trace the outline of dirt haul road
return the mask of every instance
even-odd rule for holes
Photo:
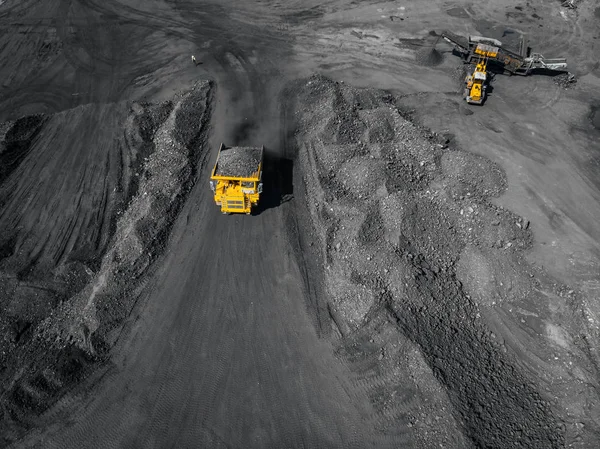
[[[598,120],[597,10],[584,1],[576,12],[562,9],[559,2],[495,2],[488,6],[436,1],[402,4],[395,2],[154,2],[132,1],[2,2],[0,25],[10,31],[2,36],[3,120],[44,113],[6,126],[2,196],[2,267],[2,437],[16,447],[352,447],[561,447],[598,447],[598,240],[594,226],[600,218],[597,178]],[[548,78],[498,79],[484,108],[467,108],[460,99],[460,65],[443,45],[436,53],[427,49],[440,30],[493,36],[511,42],[517,31],[530,33],[531,46],[549,56],[567,56],[579,83],[565,90]],[[260,216],[220,217],[206,187],[207,172],[218,143],[265,144],[277,161],[278,180]],[[284,100],[309,96],[285,122],[300,128],[296,139],[287,139],[278,94],[284,83],[317,70],[353,85],[392,89],[399,99],[380,92],[354,93],[324,79],[296,86]],[[331,159],[306,164],[326,143],[344,168],[310,181]],[[289,162],[294,148],[304,160],[294,168],[294,200],[276,208],[279,194],[291,192]],[[392,130],[384,130],[378,108],[406,111]],[[411,133],[406,117],[439,133],[429,141],[427,130]],[[331,185],[325,195],[305,196],[316,185]],[[396,265],[389,268],[373,255],[378,250]],[[385,189],[371,179],[386,172]],[[389,205],[409,215],[385,215]],[[325,111],[322,122],[312,123],[308,118]],[[389,167],[384,161],[406,154]],[[353,296],[335,294],[354,287]],[[456,150],[477,152],[483,159]]]
[[[172,232],[172,245],[146,288],[138,315],[131,320],[129,338],[119,341],[119,356],[112,358],[109,370],[92,377],[92,383],[100,376],[100,392],[79,403],[76,392],[65,397],[36,423],[49,424],[48,435],[30,435],[35,444],[45,447],[164,447],[170,445],[181,447],[281,447],[298,445],[351,447],[386,446],[373,438],[362,417],[370,414],[368,398],[350,393],[347,369],[333,358],[331,346],[317,338],[317,332],[305,310],[303,279],[294,259],[283,219],[284,208],[269,208],[269,194],[262,213],[251,221],[238,217],[221,217],[204,182],[195,187]],[[91,68],[79,61],[67,61],[76,71],[76,86],[68,104],[43,103],[42,111],[52,113],[82,102],[104,103],[123,99],[123,90],[131,89],[133,98],[172,99],[167,88],[170,76],[179,85],[181,71],[188,80],[208,75],[217,81],[210,143],[199,138],[191,144],[215,149],[220,141],[243,144],[258,141],[277,151],[280,147],[279,113],[276,100],[278,78],[273,60],[286,53],[285,39],[260,36],[257,30],[235,22],[221,6],[182,4],[163,14],[165,5],[97,3],[90,2],[81,6],[34,7],[6,13],[41,32],[41,23],[63,21],[56,27],[61,33],[77,26],[76,37],[59,45],[62,54],[79,57],[87,51]],[[188,72],[177,70],[177,60],[166,64],[152,54],[142,64],[157,66],[166,73],[165,80],[137,78],[141,57],[126,58],[133,48],[122,49],[120,41],[101,31],[102,25],[115,21],[142,40],[148,33],[155,49],[157,39],[167,37],[165,46],[187,34],[189,40],[201,47],[209,43],[208,49],[177,48],[172,54],[183,54]],[[18,397],[44,396],[49,390],[33,380],[19,380],[18,395],[9,396],[12,415],[27,419]],[[169,119],[159,118],[157,135],[165,128],[166,145],[177,139],[179,116],[173,112],[174,129],[167,127]],[[26,90],[6,101],[24,113],[33,94]],[[152,195],[152,177],[144,177],[132,204],[142,195]],[[205,181],[211,155],[200,156],[199,179]],[[83,130],[62,125],[61,131],[68,136],[94,127],[94,114]],[[206,68],[193,66],[188,58],[193,49]],[[52,142],[52,147],[80,147],[64,139]],[[40,379],[64,383],[64,374],[57,380],[45,370]],[[83,323],[83,345],[98,343],[86,341],[90,320]],[[152,139],[155,149],[148,159],[159,153],[164,142]],[[173,110],[191,112],[184,98]],[[99,148],[90,138],[83,143],[91,152]],[[67,96],[65,91],[56,86],[57,96]],[[91,281],[102,290],[107,282]],[[72,171],[85,170],[85,166],[74,166]],[[77,33],[91,33],[82,40]],[[68,343],[74,341],[69,330]],[[65,430],[63,418],[70,423]]]

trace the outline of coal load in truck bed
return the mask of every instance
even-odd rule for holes
[[[219,157],[216,172],[216,176],[237,177],[250,177],[258,170],[261,159],[262,148],[252,147],[233,147],[222,150]]]

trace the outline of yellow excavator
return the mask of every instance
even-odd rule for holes
[[[500,44],[500,41],[487,41],[491,43],[479,42],[472,50],[473,54],[477,59],[474,71],[465,77],[465,91],[464,96],[467,103],[481,105],[485,101],[486,91],[489,80],[489,76],[487,68],[488,58],[498,58],[499,46],[489,44]]]
[[[521,36],[518,52],[512,51],[502,46],[502,42],[493,38],[478,36],[470,36],[466,38],[448,31],[443,31],[436,39],[434,47],[441,38],[454,46],[453,53],[460,56],[466,64],[476,64],[474,71],[465,77],[465,86],[464,97],[467,102],[473,104],[482,104],[486,96],[486,88],[491,80],[491,73],[501,73],[525,76],[540,71],[563,73],[568,73],[566,59],[562,58],[549,59],[538,53],[532,53],[525,36]],[[570,74],[569,81],[573,80],[574,76]],[[490,67],[488,72],[488,62]]]
[[[488,79],[487,64],[487,58],[480,58],[478,61],[474,70],[471,74],[467,75],[465,79],[465,86],[464,97],[468,104],[473,104],[480,105],[484,103],[486,92]]]

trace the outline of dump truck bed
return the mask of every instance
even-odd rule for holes
[[[212,172],[210,183],[211,189],[214,193],[215,203],[220,206],[222,213],[241,213],[250,214],[253,207],[257,205],[262,191],[262,170],[264,147],[228,147],[221,143],[215,165]]]
[[[220,149],[217,161],[214,170],[213,176],[228,178],[258,178],[263,155],[263,147],[225,147],[223,144]]]

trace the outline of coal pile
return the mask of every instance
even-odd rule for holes
[[[0,161],[8,163],[0,179],[0,217],[4,232],[0,240],[0,445],[16,440],[38,416],[54,404],[60,396],[101,366],[138,298],[136,292],[164,247],[171,227],[192,185],[196,165],[205,154],[206,130],[211,111],[211,82],[199,81],[190,89],[163,103],[116,103],[108,105],[90,104],[49,116],[29,116],[1,126],[0,150]],[[106,156],[110,164],[95,156],[96,168],[82,157],[86,165],[65,168],[64,172],[85,172],[88,187],[62,191],[49,188],[42,176],[22,176],[23,171],[62,169],[68,162],[79,163],[80,158],[71,157],[67,151],[83,147]],[[57,246],[61,257],[40,253],[36,247],[44,240],[21,238],[17,220],[25,213],[34,218],[35,231],[52,243],[53,231],[59,233],[65,220],[76,244],[66,249],[57,244],[45,244],[51,250]],[[55,205],[59,199],[78,202],[77,217],[70,210],[65,219],[57,206],[47,213],[42,206],[24,207],[21,198]],[[103,117],[103,134],[90,134],[90,141],[80,141],[81,129],[97,128],[98,116]],[[101,197],[104,215],[100,221],[94,195]],[[43,160],[48,152],[54,159]],[[84,223],[76,228],[71,221]],[[36,180],[31,185],[21,179]],[[28,245],[34,245],[34,258]],[[73,138],[78,144],[68,145]],[[87,212],[94,218],[85,219]]]
[[[230,147],[222,150],[219,156],[216,173],[217,176],[234,177],[252,177],[257,170],[261,161],[262,148],[254,147]]]
[[[439,51],[434,48],[424,48],[417,51],[415,57],[418,64],[422,66],[430,66],[430,67],[439,65],[443,60],[443,55]]]
[[[553,82],[557,85],[563,88],[568,88],[573,86],[577,81],[577,80],[574,74],[570,73],[564,73],[553,77]]]
[[[392,103],[387,92],[359,90],[321,76],[313,76],[291,87],[295,96],[289,115],[295,117],[297,129],[294,141],[297,151],[297,165],[305,199],[299,209],[308,211],[312,225],[310,233],[322,253],[322,270],[315,270],[311,282],[321,281],[335,329],[354,359],[360,359],[361,349],[349,340],[385,315],[385,332],[415,344],[450,401],[453,413],[445,416],[444,428],[460,427],[476,447],[521,447],[550,448],[561,447],[565,439],[549,406],[521,370],[489,337],[490,332],[478,317],[479,301],[494,301],[492,287],[469,275],[483,265],[497,277],[497,284],[508,284],[496,267],[509,268],[523,276],[517,288],[499,293],[510,300],[512,293],[530,291],[529,275],[519,262],[520,252],[532,244],[528,222],[489,201],[506,190],[506,176],[499,166],[484,158],[448,147],[446,139],[412,123]],[[375,425],[389,429],[408,416],[422,446],[433,447],[432,429],[422,422],[424,416],[441,411],[427,409],[428,398],[412,406],[394,396],[410,378],[418,391],[432,391],[431,385],[423,385],[408,365],[402,373],[383,372],[377,364],[368,367],[356,365],[362,377],[375,379],[373,384],[361,383],[370,397],[386,397],[384,405],[374,401],[373,407],[384,416]],[[407,354],[399,353],[389,357],[407,358]]]

